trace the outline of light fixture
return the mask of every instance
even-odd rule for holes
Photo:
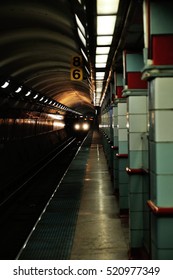
[[[22,89],[22,87],[20,85],[15,91],[15,93],[19,93]]]
[[[106,63],[107,61],[108,55],[96,55],[96,63]]]
[[[42,97],[38,100],[41,101],[45,98],[43,97]]]
[[[37,94],[32,98],[35,99],[38,97],[38,94]]]
[[[88,61],[88,59],[83,49],[81,47],[81,51],[86,61]]]
[[[101,46],[111,45],[113,36],[109,35],[108,36],[104,35],[106,36],[97,36],[97,44],[98,46],[103,45]]]
[[[118,10],[119,2],[119,0],[97,0],[97,14],[116,14]]]
[[[49,117],[53,119],[59,120],[63,120],[64,118],[65,117],[59,114],[48,114]]]
[[[96,79],[102,79],[104,77],[105,73],[106,72],[96,72]]]
[[[106,67],[106,63],[96,63],[95,66],[97,68],[105,68]]]
[[[83,34],[85,37],[86,35],[85,28],[84,27],[77,15],[75,14],[76,21],[79,28]]]
[[[86,40],[83,34],[79,28],[80,27],[77,28],[79,37],[85,47],[86,47]]]
[[[9,79],[8,81],[5,81],[1,86],[1,88],[5,88],[4,89],[8,87],[10,83]]]
[[[112,35],[114,31],[116,19],[116,15],[104,15],[102,16],[97,16],[97,35]]]
[[[110,47],[97,47],[96,50],[96,54],[108,54],[110,50]]]
[[[31,95],[31,90],[30,90],[24,95],[27,97]]]

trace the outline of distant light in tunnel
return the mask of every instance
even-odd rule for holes
[[[38,100],[41,101],[45,98],[43,97],[42,97]]]
[[[54,121],[54,125],[53,123],[54,128],[59,129],[57,128],[61,129],[59,128],[64,128],[65,127],[65,123],[63,122],[58,121]]]
[[[22,87],[21,86],[16,89],[18,90],[15,90],[15,93],[19,93],[22,89]]]
[[[47,99],[43,102],[46,103],[48,102],[48,99]]]
[[[53,119],[59,120],[63,120],[64,118],[64,116],[56,114],[48,114],[49,117]]]
[[[1,85],[1,88],[7,88],[9,86],[10,82],[9,80],[7,81]]]
[[[24,95],[27,97],[31,95],[31,91],[29,91]]]
[[[37,94],[32,98],[35,99],[38,97],[38,94]]]

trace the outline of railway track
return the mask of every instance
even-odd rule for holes
[[[8,192],[5,198],[1,201],[0,206],[0,259],[15,259],[15,258],[40,215],[51,196],[78,150],[83,139],[71,138],[68,141],[53,151],[35,166],[30,171],[23,182],[21,182],[21,177],[17,185],[17,179],[15,183],[15,186],[10,193]]]

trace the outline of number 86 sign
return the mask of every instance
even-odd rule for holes
[[[80,56],[73,56],[72,58],[71,65],[70,76],[71,80],[76,81],[81,81],[83,78],[82,60],[82,57]]]

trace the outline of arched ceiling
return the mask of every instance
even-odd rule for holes
[[[23,105],[27,98],[12,93],[21,85],[23,89],[28,90],[32,92],[32,98],[37,105],[37,109],[41,108],[37,101],[41,101],[45,106],[52,104],[56,107],[61,104],[75,112],[83,114],[94,114],[93,94],[95,79],[95,65],[96,35],[96,0],[24,0],[7,0],[0,4],[0,79],[1,85],[5,80],[9,79],[12,86],[5,94],[0,87],[0,106],[2,102],[2,97],[6,99],[4,108],[22,106],[29,109],[29,105]],[[108,77],[111,70],[122,69],[122,49],[142,49],[143,45],[142,12],[142,0],[120,0],[113,40],[107,65],[104,70],[107,83],[111,82]],[[87,30],[86,39],[87,45],[83,48],[88,59],[85,63],[83,80],[79,81],[74,81],[70,79],[71,62],[73,56],[81,55],[81,42],[77,33],[77,26],[75,18],[76,13]],[[6,98],[6,93],[14,99]],[[19,100],[16,102],[17,96]]]

